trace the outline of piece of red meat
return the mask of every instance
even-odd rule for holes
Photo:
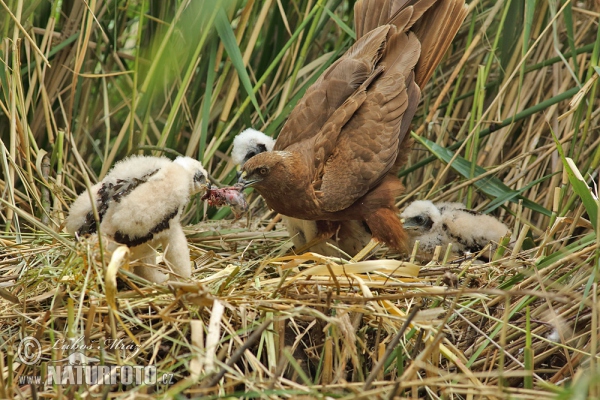
[[[220,188],[209,188],[206,193],[202,198],[202,200],[207,200],[209,205],[219,207],[225,206],[226,205],[230,207],[236,219],[240,218],[242,214],[248,210],[248,204],[244,194],[242,191],[244,185],[236,184],[237,185]]]

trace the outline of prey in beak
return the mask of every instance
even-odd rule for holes
[[[207,200],[209,205],[219,207],[226,205],[230,207],[236,219],[239,219],[248,209],[248,205],[243,191],[244,187],[239,183],[233,186],[220,188],[213,188],[209,186],[205,194],[202,198],[202,200]]]

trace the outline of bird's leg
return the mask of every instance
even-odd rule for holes
[[[191,275],[191,269],[190,254],[186,237],[180,224],[175,221],[171,221],[171,228],[165,233],[166,235],[160,240],[163,246],[164,258],[170,268],[178,275],[183,278],[189,278]]]
[[[362,260],[367,257],[370,253],[378,248],[381,244],[381,243],[378,239],[372,238],[366,246],[358,253],[351,259],[356,262],[357,262]]]
[[[162,283],[168,279],[169,276],[159,271],[159,268],[156,262],[156,250],[148,243],[144,243],[144,244],[131,248],[132,259],[137,259],[145,265],[138,265],[134,268],[134,272],[139,276],[149,281],[157,283]]]
[[[322,235],[318,235],[300,247],[294,250],[296,254],[301,254],[307,251],[308,251],[314,246],[330,238],[332,236]]]
[[[380,208],[364,216],[365,220],[371,231],[373,240],[359,253],[366,257],[367,249],[372,250],[377,246],[372,242],[376,239],[378,243],[384,243],[394,250],[403,252],[407,252],[407,248],[406,244],[408,238],[400,220],[393,208]]]
[[[333,237],[340,229],[340,224],[332,221],[327,221],[319,220],[314,222],[317,228],[316,231],[317,235],[296,250],[296,254],[301,254],[309,250],[314,246]]]

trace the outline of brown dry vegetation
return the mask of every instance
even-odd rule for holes
[[[416,142],[404,172],[407,194],[398,200],[400,208],[416,199],[463,201],[477,210],[492,213],[512,228],[515,247],[486,264],[440,256],[422,267],[381,249],[371,261],[355,263],[308,254],[293,256],[288,236],[261,199],[252,194],[252,213],[235,223],[227,210],[208,209],[198,198],[190,203],[185,218],[195,268],[191,282],[154,286],[129,273],[126,252],[108,254],[93,240],[78,243],[61,229],[65,215],[76,194],[105,175],[115,161],[134,153],[194,156],[203,161],[215,181],[228,185],[236,172],[229,156],[232,137],[248,125],[275,135],[305,88],[352,43],[352,5],[340,0],[188,1],[130,0],[0,0],[0,132],[1,138],[0,215],[3,231],[0,235],[0,397],[189,396],[208,398],[326,398],[599,398],[600,392],[598,365],[598,285],[599,251],[597,186],[600,157],[598,75],[600,2],[591,0],[570,2],[552,0],[470,1],[470,13],[451,50],[426,89],[413,126]],[[173,383],[150,385],[36,385],[21,379],[44,374],[68,354],[52,347],[79,337],[96,347],[86,353],[107,365],[153,365]],[[20,362],[17,346],[26,336],[35,336],[42,345],[42,361],[31,366]],[[120,339],[139,348],[136,352],[97,348],[105,339]]]

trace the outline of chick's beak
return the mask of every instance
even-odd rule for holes
[[[409,218],[408,220],[405,218],[401,218],[400,220],[405,230],[416,230],[418,227],[414,224],[413,224]]]

